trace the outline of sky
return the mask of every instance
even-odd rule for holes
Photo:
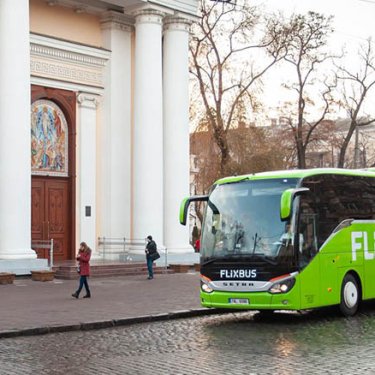
[[[264,7],[266,12],[276,12],[280,10],[287,15],[293,13],[305,13],[309,11],[313,11],[334,16],[333,23],[335,31],[330,40],[330,50],[339,53],[344,46],[347,53],[345,58],[346,66],[356,67],[357,55],[358,47],[360,43],[365,43],[367,38],[372,37],[375,47],[375,0],[252,0],[253,4],[260,4]],[[265,92],[269,106],[277,106],[281,99],[277,95],[278,90],[273,89]],[[274,73],[275,77],[271,78],[275,83],[276,75],[281,73],[276,70]]]
[[[267,9],[272,10],[280,9],[288,13],[303,13],[310,10],[328,15],[333,15],[334,19],[335,35],[334,39],[346,43],[350,43],[354,41],[364,40],[370,36],[375,36],[374,18],[375,14],[375,0],[286,0],[257,0],[256,2],[263,4]]]

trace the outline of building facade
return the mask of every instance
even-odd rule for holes
[[[126,238],[131,252],[143,254],[143,239],[151,233],[161,249],[166,247],[169,252],[181,254],[194,252],[189,243],[189,229],[178,224],[178,210],[181,199],[189,194],[188,47],[190,25],[196,16],[198,0],[105,0],[1,0],[0,5],[0,135],[0,270],[23,274],[45,266],[46,252],[32,248],[33,241],[54,239],[54,260],[74,259],[78,242],[86,241],[98,258],[98,238]]]

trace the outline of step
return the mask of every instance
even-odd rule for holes
[[[147,267],[145,263],[129,263],[125,264],[102,264],[104,265],[96,264],[90,266],[91,273],[90,277],[101,277],[124,276],[147,275]],[[52,269],[55,271],[55,278],[60,279],[74,279],[78,277],[75,265],[63,265],[61,266],[56,266]],[[154,267],[154,273],[159,274],[174,273],[174,271],[163,267]]]

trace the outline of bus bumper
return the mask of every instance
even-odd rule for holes
[[[242,293],[231,292],[215,291],[211,293],[206,293],[201,290],[200,297],[202,306],[210,308],[223,308],[249,310],[300,310],[300,300],[297,288],[293,288],[290,292],[283,294],[272,294],[268,292],[240,292]]]

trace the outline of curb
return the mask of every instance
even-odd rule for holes
[[[228,309],[212,309],[202,308],[200,309],[175,311],[166,313],[162,313],[154,315],[149,315],[119,319],[101,321],[85,322],[76,324],[58,325],[53,325],[42,327],[34,327],[23,329],[14,329],[7,331],[0,331],[0,339],[17,337],[22,336],[30,336],[64,332],[83,331],[93,330],[117,327],[135,324],[179,319],[209,315],[215,315],[228,313],[232,313],[235,311]]]

